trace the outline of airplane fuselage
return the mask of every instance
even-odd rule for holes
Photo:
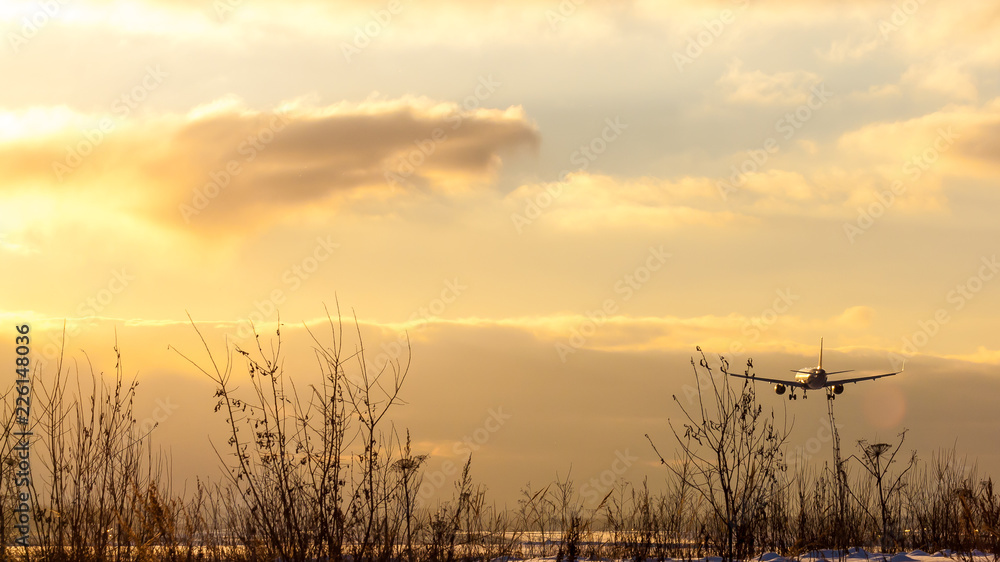
[[[827,375],[824,369],[818,367],[801,369],[795,376],[796,381],[805,385],[808,389],[817,390],[824,388],[826,385],[827,379]]]

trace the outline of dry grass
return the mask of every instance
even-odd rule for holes
[[[950,452],[941,452],[907,472],[900,464],[879,465],[876,478],[857,461],[847,460],[841,479],[832,469],[783,471],[783,431],[745,388],[729,388],[731,378],[714,374],[704,356],[694,367],[699,384],[711,384],[705,395],[715,405],[685,418],[691,429],[676,433],[684,461],[663,472],[663,483],[620,483],[595,506],[580,496],[568,476],[538,490],[525,489],[516,507],[505,511],[489,505],[485,488],[475,483],[472,457],[467,460],[450,499],[431,509],[416,503],[425,456],[411,452],[409,434],[399,435],[390,423],[408,373],[409,357],[371,372],[361,345],[346,351],[341,318],[329,316],[329,336],[312,335],[320,382],[300,386],[282,370],[281,333],[274,334],[274,345],[213,351],[202,338],[203,350],[183,356],[216,384],[217,411],[229,430],[217,452],[227,478],[221,482],[201,480],[183,494],[171,490],[164,475],[164,462],[138,428],[132,412],[137,380],[127,377],[116,345],[114,367],[106,374],[87,364],[58,364],[52,372],[34,374],[34,543],[30,549],[8,546],[0,550],[0,560],[21,559],[88,561],[191,560],[219,561],[324,560],[435,562],[553,557],[559,562],[587,559],[657,560],[699,557],[714,554],[748,557],[769,550],[789,555],[847,544],[869,548],[974,551],[998,554],[1000,501],[991,481]],[[0,525],[5,545],[13,539],[13,415],[10,397],[4,402],[0,467]],[[721,447],[732,463],[725,473],[692,444],[692,435]],[[719,474],[740,479],[729,491],[717,488]],[[850,491],[846,505],[841,485]]]

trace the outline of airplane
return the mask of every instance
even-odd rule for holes
[[[794,381],[768,378],[742,374],[730,373],[731,376],[773,383],[776,394],[781,395],[785,393],[786,387],[792,387],[789,396],[789,400],[796,399],[795,390],[802,389],[804,399],[808,398],[805,391],[812,390],[827,389],[827,400],[832,400],[844,391],[844,384],[876,379],[895,375],[901,373],[905,367],[905,361],[900,371],[869,376],[829,381],[827,375],[841,374],[853,371],[851,370],[828,372],[824,370],[822,365],[823,347],[823,341],[821,337],[819,356],[819,362],[817,367],[792,370],[796,374]]]

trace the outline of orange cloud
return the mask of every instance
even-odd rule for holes
[[[793,105],[807,103],[813,95],[812,89],[821,83],[820,77],[813,73],[799,70],[766,74],[760,70],[745,71],[741,60],[737,59],[729,65],[728,72],[719,79],[718,83],[728,89],[728,99],[733,102],[763,105]]]
[[[281,216],[291,216],[311,205],[328,203],[332,208],[361,196],[383,197],[434,190],[465,190],[489,183],[508,151],[537,148],[540,134],[521,109],[466,109],[452,103],[435,103],[421,97],[310,107],[294,104],[271,111],[249,110],[233,102],[219,101],[181,116],[172,115],[130,120],[119,125],[110,117],[75,115],[64,119],[63,127],[43,136],[19,139],[15,134],[0,145],[0,173],[4,174],[6,196],[45,185],[52,194],[83,194],[128,212],[153,217],[163,224],[204,228],[228,227],[242,223],[267,223]]]
[[[646,177],[634,178],[619,178],[603,175],[579,172],[566,175],[563,181],[524,185],[508,195],[507,200],[513,211],[511,218],[519,231],[527,224],[546,214],[551,221],[566,229],[586,229],[597,225],[626,227],[673,228],[692,225],[712,225],[727,224],[740,219],[739,215],[724,208],[711,179],[703,177],[684,177],[673,180]]]
[[[838,142],[839,147],[852,155],[897,170],[897,176],[917,181],[921,176],[946,174],[962,177],[993,177],[1000,162],[1000,152],[995,141],[997,131],[1000,127],[1000,97],[979,107],[972,105],[950,105],[938,111],[903,121],[873,123],[842,135]]]

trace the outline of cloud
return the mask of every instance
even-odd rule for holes
[[[971,105],[949,105],[937,111],[902,121],[872,123],[844,134],[838,139],[838,147],[857,160],[866,161],[869,165],[882,166],[896,179],[908,179],[916,181],[925,176],[950,175],[960,177],[994,177],[1000,163],[1000,149],[995,141],[997,132],[1000,128],[1000,97],[981,106]]]
[[[720,196],[717,178],[702,176],[685,176],[678,178],[624,177],[582,172],[567,175],[562,182],[524,184],[504,198],[516,225],[538,221],[569,231],[584,231],[596,228],[649,229],[673,229],[696,226],[753,228],[764,219],[779,217],[830,219],[840,220],[855,216],[857,207],[874,201],[877,194],[892,182],[878,165],[849,169],[835,165],[810,167],[806,172],[777,168],[739,175],[739,183],[733,183],[724,200]],[[910,190],[901,208],[913,211],[939,210],[945,203],[932,192],[941,184],[925,179],[923,186],[934,186],[930,193],[916,189]],[[818,146],[801,147],[802,152],[819,151]],[[984,146],[981,151],[993,150]]]
[[[853,329],[864,329],[870,326],[875,310],[867,306],[852,306],[834,319],[836,323],[846,328]]]
[[[836,167],[811,166],[803,172],[780,168],[776,168],[740,175],[738,183],[729,182],[732,187],[727,194],[727,200],[733,208],[748,216],[759,217],[791,216],[796,217],[839,218],[844,216],[845,211],[853,211],[853,207],[845,208],[852,189],[875,184],[875,180],[863,178],[864,174],[858,172],[847,173]],[[804,155],[820,150],[816,145],[798,143],[797,147]]]
[[[853,91],[847,95],[850,100],[864,103],[900,97],[902,92],[899,86],[895,84],[882,84],[870,86],[867,91]]]
[[[977,346],[976,352],[969,354],[950,355],[944,356],[949,359],[953,359],[972,363],[991,364],[995,365],[1000,364],[1000,350],[989,349],[984,346]]]
[[[703,177],[684,177],[673,179],[645,178],[619,178],[606,175],[579,172],[567,175],[564,181],[523,185],[508,195],[506,201],[513,212],[530,221],[544,213],[550,221],[565,229],[588,229],[601,226],[657,228],[674,228],[696,225],[726,225],[742,219],[737,214],[724,208],[711,179]]]
[[[995,2],[988,0],[969,0],[962,3],[963,10],[955,10],[947,4],[933,3],[918,3],[913,6],[894,4],[880,7],[881,12],[878,22],[880,33],[892,46],[912,59],[937,57],[947,52],[946,59],[960,66],[967,63],[986,64],[995,64],[1000,58],[997,48],[1000,41],[997,36],[997,30],[1000,26],[1000,11]]]
[[[839,343],[835,348],[878,350],[881,354],[894,350],[893,346],[860,332],[868,327],[876,311],[869,306],[852,306],[831,317],[809,317],[766,309],[757,314],[732,313],[725,315],[708,314],[695,317],[606,315],[568,313],[501,319],[463,318],[452,320],[435,320],[425,325],[427,334],[459,326],[481,329],[501,327],[530,333],[539,341],[555,345],[561,343],[579,350],[606,351],[687,351],[700,344],[704,349],[737,357],[765,352],[796,353],[810,356],[815,353],[820,336]]]
[[[716,82],[728,90],[727,97],[731,102],[759,105],[793,105],[807,103],[812,95],[810,89],[821,83],[820,76],[810,72],[799,70],[766,74],[760,70],[744,71],[742,60],[736,59],[730,64],[726,73]]]
[[[13,254],[24,255],[38,254],[39,250],[29,244],[26,244],[23,240],[19,240],[20,236],[13,236],[0,232],[0,251],[8,252]]]
[[[961,68],[955,61],[942,57],[938,57],[932,61],[911,64],[901,77],[900,85],[943,95],[950,99],[958,101],[975,101],[978,96],[978,90],[972,75]]]
[[[24,189],[26,185],[46,185],[52,195],[87,194],[111,206],[153,218],[167,225],[211,228],[269,222],[315,205],[332,211],[354,198],[369,196],[378,199],[406,194],[475,189],[490,182],[507,152],[536,149],[540,135],[519,106],[502,109],[465,109],[453,103],[437,103],[421,97],[308,107],[296,102],[270,111],[250,110],[231,100],[220,100],[183,115],[164,115],[116,123],[111,117],[74,115],[56,132],[18,142],[15,137],[0,145],[0,170],[7,180],[4,191]],[[102,133],[101,123],[111,123]]]
[[[874,52],[882,43],[876,38],[872,37],[864,39],[858,39],[854,37],[849,37],[841,40],[834,40],[827,51],[820,53],[823,58],[831,62],[838,63],[855,60],[863,59],[870,53]]]
[[[631,18],[631,2],[590,1],[586,5],[492,0],[465,2],[457,0],[435,0],[419,3],[413,0],[383,0],[376,2],[356,0],[302,0],[295,2],[272,0],[140,0],[129,2],[118,0],[81,0],[57,16],[69,26],[110,29],[113,33],[179,36],[212,35],[224,42],[249,31],[256,35],[322,38],[338,51],[358,38],[365,40],[389,40],[397,47],[436,44],[469,46],[494,42],[515,43],[575,39],[614,38]],[[35,2],[25,2],[22,11],[30,14],[38,9]],[[510,27],[526,29],[531,33],[509,34]]]
[[[781,201],[801,202],[814,200],[820,193],[806,178],[799,173],[785,170],[775,169],[746,175],[745,189],[764,196],[766,200],[757,202],[757,206],[767,206],[766,199],[772,202]]]

